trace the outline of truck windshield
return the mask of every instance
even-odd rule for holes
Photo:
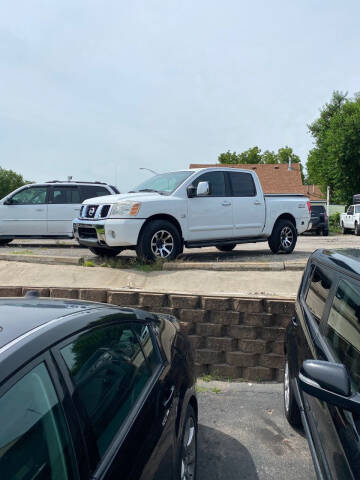
[[[170,194],[188,178],[193,172],[185,171],[179,171],[175,172],[171,172],[162,174],[155,175],[146,181],[142,183],[135,188],[128,193],[143,192],[157,192],[161,194],[168,195]]]

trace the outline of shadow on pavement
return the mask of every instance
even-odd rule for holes
[[[198,440],[198,460],[197,469],[199,480],[237,480],[240,478],[243,480],[258,480],[255,464],[248,450],[239,442],[232,437],[223,433],[220,431],[203,425],[199,425]]]

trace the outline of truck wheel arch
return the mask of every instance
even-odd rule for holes
[[[166,214],[156,214],[146,219],[146,220],[142,226],[142,227],[139,233],[138,239],[140,238],[143,231],[146,225],[148,225],[151,221],[156,220],[165,220],[171,223],[176,227],[179,232],[180,236],[183,242],[183,237],[181,225],[180,224],[176,218],[170,215]]]
[[[292,215],[288,213],[283,213],[278,217],[274,223],[273,229],[279,220],[287,220],[293,223],[294,226],[297,230],[296,220],[293,215]]]

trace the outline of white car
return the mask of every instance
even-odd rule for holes
[[[347,212],[340,214],[340,223],[342,230],[342,234],[348,233],[349,230],[353,230],[356,235],[360,235],[360,204],[349,205]]]
[[[81,245],[88,246],[92,252],[98,255],[114,256],[126,249],[135,249],[139,257],[150,260],[158,258],[174,259],[182,252],[184,245],[188,248],[196,247],[215,246],[222,251],[231,251],[238,243],[262,242],[267,240],[273,252],[291,253],[295,247],[297,234],[307,230],[310,219],[310,203],[304,195],[264,195],[258,177],[254,171],[219,167],[202,169],[178,171],[156,175],[126,194],[85,200],[78,219],[74,220],[74,235]]]
[[[0,200],[0,245],[5,245],[15,238],[73,238],[72,220],[78,216],[83,201],[90,197],[116,194],[120,192],[113,186],[98,182],[94,183],[88,182],[64,182],[55,181],[41,184],[30,184],[19,188]]]

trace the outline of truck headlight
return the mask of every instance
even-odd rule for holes
[[[140,202],[125,201],[121,201],[113,205],[111,210],[110,217],[136,216],[138,214],[141,204]]]

